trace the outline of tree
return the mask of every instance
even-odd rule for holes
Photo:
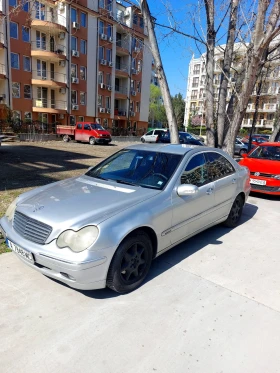
[[[165,108],[162,101],[162,95],[159,87],[152,84],[150,86],[150,95],[149,116],[149,122],[153,124],[153,126],[158,124],[156,123],[166,124],[167,122]]]
[[[185,102],[181,93],[178,94],[177,94],[173,97],[172,98],[172,103],[175,116],[177,125],[179,129],[180,128],[183,127],[184,118],[185,106]]]

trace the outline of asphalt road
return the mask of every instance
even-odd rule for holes
[[[55,372],[70,373],[155,373],[273,373],[280,372],[280,246],[279,241],[280,199],[251,196],[245,207],[241,225],[232,231],[221,226],[215,227],[181,244],[154,261],[149,278],[143,286],[131,294],[119,296],[108,289],[88,292],[79,292],[47,278],[26,266],[11,253],[0,255],[0,369],[1,373],[51,373]]]

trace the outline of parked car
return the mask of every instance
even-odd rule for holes
[[[154,130],[149,131],[141,137],[142,144],[143,143],[147,142],[151,143],[154,143],[159,142],[160,136],[167,132],[167,129],[152,129]]]
[[[102,127],[99,123],[83,122],[77,122],[76,126],[70,126],[58,125],[56,131],[58,135],[62,136],[63,141],[67,142],[73,140],[90,143],[91,145],[100,144],[109,144],[112,140],[110,133]]]
[[[204,144],[198,140],[193,138],[191,135],[185,132],[179,132],[179,139],[180,143],[182,143],[192,145],[196,145],[203,146]],[[165,143],[170,143],[170,133],[169,131],[162,134],[158,142]]]
[[[247,168],[241,166],[227,154],[214,148],[164,144],[145,145],[139,144],[121,150],[90,169],[84,175],[56,182],[27,192],[19,196],[9,207],[0,221],[0,228],[8,245],[23,262],[41,273],[78,289],[96,289],[108,287],[120,293],[132,291],[142,283],[148,273],[152,259],[158,256],[184,240],[212,226],[222,222],[229,227],[235,227],[239,222],[244,204],[250,192],[249,172]]]
[[[248,149],[248,144],[241,141],[240,139],[236,138],[235,143],[235,154],[239,154],[241,156],[242,154],[247,153]]]
[[[199,135],[194,134],[189,132],[186,132],[193,137],[193,138],[198,140],[202,142],[206,142],[205,141],[204,137],[203,137]]]
[[[260,193],[280,195],[280,144],[277,142],[272,143],[268,142],[267,143],[263,143],[254,149],[248,154],[243,154],[243,159],[238,163],[249,168],[251,177],[250,182],[252,191]]]
[[[257,145],[268,141],[267,139],[259,136],[252,136],[252,143],[253,145]],[[242,141],[243,142],[248,144],[249,142],[249,136],[247,136],[243,138]]]

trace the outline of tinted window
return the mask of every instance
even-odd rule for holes
[[[82,124],[80,122],[77,126],[77,129],[82,129]]]
[[[224,177],[235,172],[235,170],[231,163],[223,156],[221,154],[213,152],[205,153],[207,160],[208,176],[210,181],[216,180]]]
[[[154,133],[155,135],[159,135],[163,133],[164,131],[159,130],[155,130]]]
[[[149,132],[145,134],[147,135],[152,135],[153,133],[153,131],[149,131]]]
[[[84,127],[85,130],[90,130],[90,125],[89,124],[85,124]]]
[[[198,154],[193,157],[188,163],[185,170],[182,175],[181,178],[181,183],[184,184],[192,184],[198,186],[198,187],[203,185],[207,183],[208,181],[206,162],[205,158],[203,154]]]

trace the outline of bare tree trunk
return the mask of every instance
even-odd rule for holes
[[[162,94],[164,104],[166,112],[170,134],[171,143],[175,144],[179,144],[179,140],[178,129],[175,116],[173,107],[169,88],[164,70],[162,64],[162,62],[155,33],[149,8],[146,0],[141,0],[141,8],[145,23],[147,27],[149,39],[150,44],[152,53],[154,58],[157,76],[158,76],[158,80]]]
[[[274,124],[274,128],[272,134],[270,138],[270,141],[273,142],[275,141],[277,136],[280,131],[280,102],[278,102],[278,105],[275,117]]]
[[[218,145],[219,148],[222,148],[224,140],[225,132],[226,113],[227,97],[228,88],[230,73],[233,57],[235,37],[236,32],[237,18],[238,5],[240,0],[231,0],[230,9],[230,17],[228,31],[226,48],[225,49],[220,88],[218,107],[217,123]]]
[[[214,60],[215,44],[216,34],[214,26],[214,0],[204,0],[206,12],[207,20],[207,43],[206,66],[206,81],[205,104],[206,108],[205,109],[207,144],[208,146],[215,147],[215,137],[214,114],[214,87],[213,83],[214,79]]]

